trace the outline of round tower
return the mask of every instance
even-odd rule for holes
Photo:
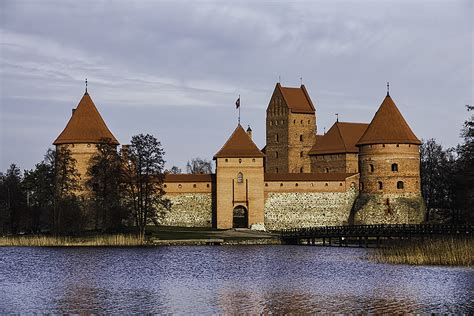
[[[90,158],[97,152],[96,145],[107,140],[112,144],[118,146],[119,142],[110,131],[105,123],[86,89],[86,91],[76,108],[72,110],[72,115],[65,128],[53,143],[56,147],[56,149],[67,148],[70,150],[72,158],[76,159],[76,168],[83,182],[85,181]]]
[[[424,205],[421,193],[420,172],[420,156],[419,147],[421,142],[414,134],[393,101],[388,92],[367,129],[360,139],[357,144],[359,148],[360,195],[354,209],[353,220],[355,224],[396,224],[421,223],[424,218]]]

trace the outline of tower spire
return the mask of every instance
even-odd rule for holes
[[[87,88],[88,86],[88,81],[86,77],[85,82],[85,94],[88,94]]]
[[[390,96],[389,91],[389,82],[387,82],[387,96]]]

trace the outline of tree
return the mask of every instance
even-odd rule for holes
[[[46,228],[46,222],[43,218],[53,206],[54,194],[54,166],[48,163],[49,162],[45,160],[35,165],[35,170],[25,171],[23,185],[26,191],[28,204],[29,216],[31,219],[31,231],[36,233],[40,232],[42,228]]]
[[[0,199],[1,201],[2,209],[1,213],[3,221],[3,227],[4,232],[9,232],[13,234],[17,233],[19,229],[23,211],[26,205],[26,196],[21,184],[22,180],[21,170],[14,164],[11,164],[5,175],[1,177],[2,182]]]
[[[469,119],[465,121],[461,133],[464,140],[463,144],[458,146],[457,149],[458,158],[456,162],[455,188],[456,196],[456,206],[459,210],[461,214],[460,215],[465,221],[474,222],[474,115],[471,115]],[[474,110],[474,106],[466,105],[467,111],[469,112]]]
[[[80,203],[77,195],[81,190],[79,173],[76,168],[76,160],[71,155],[71,151],[66,147],[60,147],[57,151],[49,150],[46,155],[46,160],[53,166],[54,174],[54,201],[52,219],[52,227],[55,232],[70,232],[77,231],[83,228],[84,221],[82,212],[80,207]]]
[[[128,152],[123,155],[124,161],[122,164],[125,168],[124,174],[125,178],[124,182],[125,186],[128,205],[131,211],[131,215],[142,239],[145,235],[146,225],[152,222],[157,224],[160,218],[166,214],[170,207],[170,201],[164,197],[163,183],[164,179],[164,152],[159,141],[151,135],[147,135],[140,134],[132,137],[131,145],[128,148]]]
[[[199,158],[194,158],[187,162],[187,167],[186,165],[187,173],[190,174],[208,174],[212,173],[212,163],[210,160],[202,159],[198,157]]]
[[[167,174],[181,174],[182,172],[182,171],[179,167],[175,166],[172,166],[172,168],[168,170],[168,169],[163,173]]]
[[[112,143],[110,139],[103,139],[97,146],[97,153],[92,156],[89,163],[89,167],[87,172],[88,178],[86,185],[89,189],[93,206],[95,221],[95,229],[103,228],[103,230],[116,229],[120,226],[124,215],[123,209],[120,202],[121,161],[115,144]]]
[[[423,142],[420,148],[421,164],[421,179],[422,191],[427,207],[427,219],[429,219],[430,212],[436,209],[452,209],[453,200],[452,181],[452,176],[454,172],[454,159],[451,150],[444,150],[441,145],[437,144],[435,139],[430,139]]]

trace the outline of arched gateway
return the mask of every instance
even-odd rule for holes
[[[240,206],[235,207],[233,211],[233,222],[232,227],[235,228],[248,228],[248,213],[247,209],[243,206],[238,205]]]

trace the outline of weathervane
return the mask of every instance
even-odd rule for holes
[[[301,75],[300,80],[301,85],[303,85],[303,78]]]
[[[86,95],[88,93],[87,89],[88,85],[87,77],[85,80],[85,91]]]
[[[335,113],[336,117],[336,122],[339,122],[339,113]]]
[[[391,96],[389,94],[389,82],[387,82],[387,96]]]

